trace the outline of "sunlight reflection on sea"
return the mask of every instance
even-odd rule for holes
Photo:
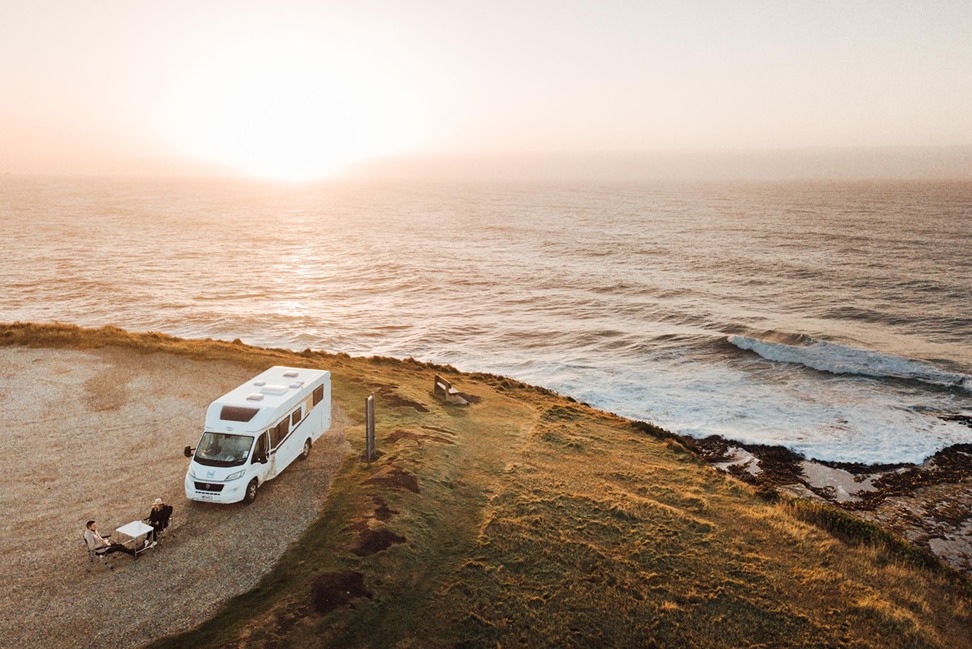
[[[959,377],[972,374],[972,319],[968,305],[972,276],[972,183],[486,185],[328,184],[290,187],[233,182],[5,178],[0,183],[1,320],[54,321],[153,330],[191,337],[240,338],[253,344],[417,358],[505,374],[543,385],[626,416],[647,419],[680,432],[788,445],[816,458],[868,462],[917,461],[948,444],[972,440],[972,430],[936,415],[972,411],[970,390],[927,383],[916,377],[833,373],[854,350],[923,362]],[[812,366],[800,362],[800,347],[817,340],[835,344]],[[730,335],[758,341],[763,354],[729,343]]]

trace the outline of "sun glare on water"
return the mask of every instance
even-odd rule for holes
[[[194,158],[230,167],[252,176],[287,181],[303,181],[335,176],[360,159],[397,154],[405,147],[409,134],[405,99],[386,78],[381,77],[363,61],[332,53],[314,45],[289,44],[257,47],[229,53],[200,66],[180,90],[166,116],[168,136],[181,152]]]

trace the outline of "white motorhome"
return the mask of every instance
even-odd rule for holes
[[[211,403],[207,410],[204,431],[195,449],[186,446],[186,456],[191,458],[185,481],[186,496],[191,500],[220,503],[251,502],[255,499],[259,486],[278,475],[297,458],[306,458],[313,443],[329,429],[331,424],[331,396],[330,371],[274,366]]]

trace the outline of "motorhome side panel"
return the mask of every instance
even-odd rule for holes
[[[332,420],[332,406],[331,383],[331,375],[328,371],[323,378],[322,384],[324,391],[322,406],[320,413],[322,419],[319,428],[320,432],[318,438],[331,428]]]
[[[287,433],[273,451],[272,467],[266,478],[271,479],[282,472],[304,452],[305,443],[311,445],[319,439],[329,429],[331,421],[330,373],[326,373],[319,381],[315,381],[310,387],[307,396],[299,406],[301,416],[298,420],[295,416],[297,408],[290,411],[277,425],[283,424],[289,428]]]

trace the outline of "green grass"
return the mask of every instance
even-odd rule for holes
[[[110,345],[145,353],[173,353],[197,359],[231,360],[258,370],[276,362],[330,368],[336,402],[359,422],[348,434],[355,449],[338,474],[322,514],[253,591],[229,601],[210,621],[187,633],[157,641],[153,647],[312,647],[681,646],[970,647],[972,610],[967,581],[889,533],[832,508],[766,497],[739,481],[716,473],[681,443],[660,429],[624,420],[513,380],[410,361],[257,349],[234,343],[181,340],[159,334],[132,334],[118,330],[16,324],[0,327],[0,343],[89,348]],[[435,371],[483,401],[467,408],[439,404],[430,393]],[[362,463],[364,397],[377,394],[377,445],[381,454],[372,464]],[[335,592],[341,588],[363,593],[355,598]]]

